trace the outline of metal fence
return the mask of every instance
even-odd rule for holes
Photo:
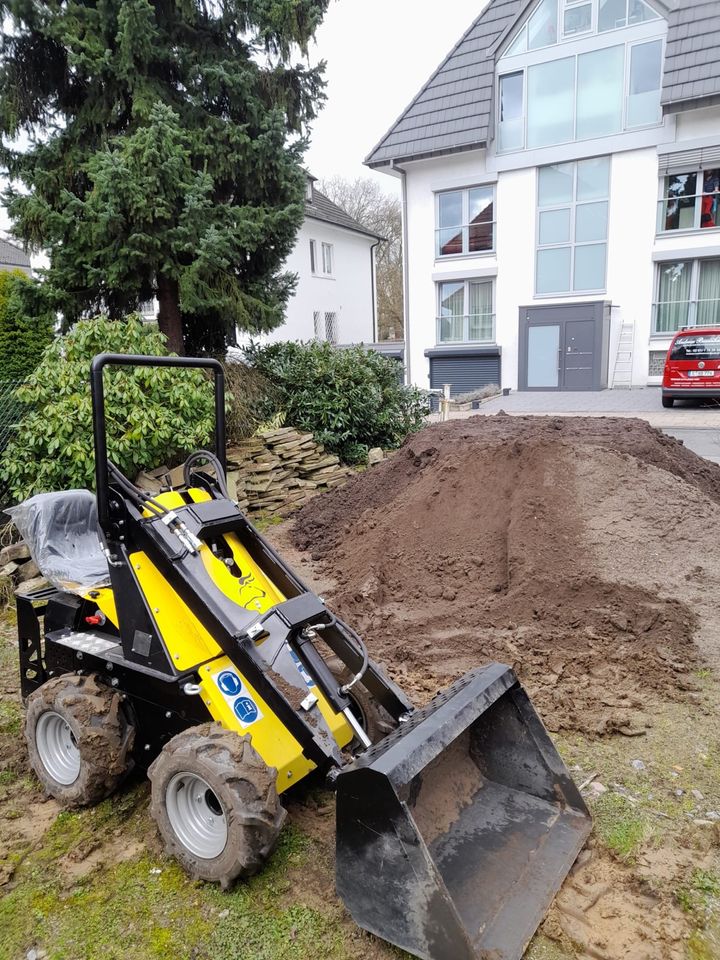
[[[16,391],[22,385],[24,381],[12,380],[0,380],[0,463],[6,448],[15,435],[23,414],[23,406],[17,398]],[[9,504],[10,499],[6,483],[0,475],[0,510]],[[0,525],[2,525],[2,518],[0,518]]]

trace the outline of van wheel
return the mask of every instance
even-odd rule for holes
[[[178,860],[191,878],[217,882],[226,890],[236,879],[249,877],[260,870],[275,847],[286,816],[278,796],[276,784],[277,771],[267,766],[251,744],[251,738],[223,728],[219,723],[209,723],[190,728],[177,735],[167,743],[148,771],[152,786],[151,813],[158,827],[167,853]]]
[[[674,405],[674,398],[662,396],[662,406],[665,408],[672,408]]]
[[[353,713],[363,729],[373,744],[379,742],[398,725],[393,719],[366,689],[360,681],[350,690],[348,695]],[[355,674],[337,657],[333,657],[327,660],[327,665],[335,678],[341,686],[350,682]]]
[[[131,752],[134,740],[134,728],[123,711],[120,693],[101,683],[95,675],[81,676],[68,674],[48,681],[30,695],[28,699],[24,730],[31,766],[48,794],[67,807],[90,805],[98,802],[111,794],[132,768]]]

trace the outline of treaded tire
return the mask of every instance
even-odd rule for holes
[[[398,726],[391,716],[375,699],[360,682],[349,691],[348,696],[351,701],[353,712],[367,735],[374,745]],[[331,672],[340,685],[345,685],[353,679],[354,673],[337,657],[331,657],[326,662]]]
[[[665,408],[671,408],[674,406],[675,398],[669,397],[662,397],[662,406]]]
[[[99,682],[95,675],[80,676],[67,674],[48,681],[30,695],[27,702],[24,731],[31,766],[48,794],[68,808],[94,804],[110,795],[134,766],[131,755],[135,732],[122,707],[120,693]],[[79,772],[74,782],[67,784],[54,779],[41,758],[37,743],[38,723],[49,712],[59,715],[69,727],[80,755]]]
[[[191,878],[219,883],[223,889],[229,888],[236,879],[250,877],[261,869],[275,847],[286,816],[278,796],[276,784],[277,771],[267,766],[251,744],[251,738],[226,729],[216,722],[191,727],[170,740],[147,771],[152,785],[151,813],[158,827],[167,854],[177,859]],[[202,779],[212,791],[224,814],[227,827],[227,840],[221,853],[210,860],[198,856],[181,840],[172,824],[167,802],[168,788],[178,774],[189,774]]]

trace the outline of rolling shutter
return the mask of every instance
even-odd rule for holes
[[[685,173],[700,170],[720,167],[720,146],[715,145],[659,155],[659,170],[660,176]]]
[[[501,384],[501,361],[499,353],[479,355],[430,356],[430,389],[441,389],[445,383],[451,384],[451,396],[456,396],[472,392],[490,384]]]

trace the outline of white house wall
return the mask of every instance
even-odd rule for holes
[[[502,352],[502,387],[518,388],[519,307],[607,300],[612,304],[608,382],[612,379],[621,323],[633,324],[633,352],[632,385],[639,386],[660,382],[648,374],[649,352],[666,350],[671,337],[651,337],[651,331],[657,257],[678,251],[678,260],[716,245],[720,251],[720,230],[702,230],[656,236],[657,213],[660,188],[658,153],[673,150],[673,144],[661,144],[612,154],[608,238],[607,286],[604,294],[534,297],[537,201],[537,167],[494,173],[486,171],[485,151],[474,151],[404,165],[407,175],[409,357],[411,381],[422,387],[429,386],[429,363],[424,351],[436,346],[436,281],[497,273],[495,289],[496,341]],[[435,191],[471,186],[496,181],[496,253],[435,259]],[[678,116],[674,143],[720,142],[720,108],[707,108]]]
[[[374,297],[371,273],[371,249],[374,242],[372,238],[307,217],[300,231],[296,245],[286,264],[287,270],[298,275],[298,282],[294,296],[288,304],[285,323],[262,339],[264,343],[292,340],[311,340],[314,336],[313,313],[336,312],[338,320],[338,343],[374,342]],[[315,239],[319,271],[322,265],[322,242],[333,244],[334,268],[332,277],[311,274],[310,239]]]

